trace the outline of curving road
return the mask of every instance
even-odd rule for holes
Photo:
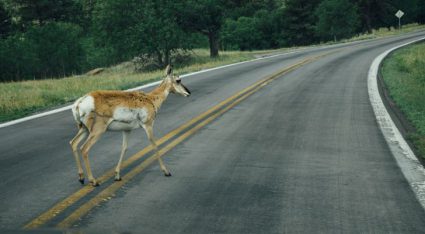
[[[240,91],[280,70],[284,73],[253,89],[251,93],[238,101],[232,99],[227,109],[215,116],[213,112],[194,124],[200,124],[196,132],[194,125],[175,135],[162,146],[171,145],[163,158],[174,176],[163,177],[156,162],[134,173],[129,181],[120,182],[114,191],[111,187],[115,184],[109,179],[91,192],[78,183],[76,166],[68,142],[77,132],[69,110],[0,129],[0,232],[16,232],[29,223],[36,223],[33,230],[60,232],[60,227],[81,229],[91,231],[161,233],[213,233],[217,232],[240,233],[294,233],[341,232],[406,233],[425,232],[425,213],[398,167],[378,127],[369,101],[367,87],[367,73],[374,58],[387,49],[425,36],[425,31],[398,37],[307,49],[215,70],[186,77],[182,82],[193,92],[189,99],[171,95],[160,111],[156,121],[155,134],[160,138]],[[91,163],[96,177],[100,176],[116,165],[121,145],[121,133],[107,133],[91,150]],[[126,159],[148,146],[144,132],[140,130],[132,132]],[[81,197],[50,214],[49,209],[75,193]],[[147,154],[122,171],[124,178],[144,162],[151,157]],[[171,142],[186,134],[185,138],[173,146]],[[295,64],[299,64],[296,70],[284,70]],[[45,211],[47,219],[39,218]],[[209,117],[209,122],[201,123]]]

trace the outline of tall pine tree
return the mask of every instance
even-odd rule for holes
[[[353,4],[347,0],[325,0],[316,8],[316,14],[318,18],[316,29],[317,34],[324,40],[332,40],[336,41],[340,39],[349,37],[353,36],[356,32],[358,28],[359,24],[359,19],[357,6]]]
[[[297,45],[307,45],[317,41],[314,26],[316,22],[315,10],[317,5],[322,1],[320,0],[287,0],[286,3],[285,9],[283,13],[283,24],[284,28],[283,29],[284,45],[290,46]]]
[[[11,17],[9,13],[5,8],[5,6],[3,2],[0,2],[0,38],[4,38],[5,37],[11,32],[12,28],[12,21]]]

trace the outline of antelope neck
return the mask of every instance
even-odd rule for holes
[[[170,86],[168,82],[163,81],[160,85],[150,92],[149,94],[152,98],[153,103],[156,109],[156,111],[158,111],[162,104],[167,98],[168,95],[170,91]]]

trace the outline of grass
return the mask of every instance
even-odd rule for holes
[[[116,66],[108,68],[101,74],[94,76],[81,75],[59,79],[51,79],[31,81],[0,83],[0,123],[25,116],[61,105],[69,103],[88,92],[93,90],[104,89],[122,90],[141,85],[161,78],[164,71],[156,71],[139,73],[135,73],[133,65],[129,62],[125,62]],[[232,51],[220,52],[220,58],[210,58],[207,49],[198,49],[193,51],[189,59],[180,65],[175,67],[176,74],[183,74],[232,63],[249,60],[267,54],[281,52],[296,48],[283,48],[276,50],[270,50],[247,52]],[[402,31],[389,31],[386,29],[375,30],[372,34],[358,36],[352,39],[343,41],[347,41],[360,40],[387,36],[404,33],[421,29],[425,29],[425,25],[412,24],[404,26]]]
[[[425,43],[420,43],[409,46],[396,51],[383,61],[382,72],[384,81],[389,91],[391,97],[404,114],[410,123],[416,128],[416,132],[408,134],[408,139],[411,140],[421,157],[425,158],[425,55]]]
[[[101,89],[106,90],[123,90],[134,87],[160,79],[163,75],[163,71],[159,70],[150,72],[138,73],[133,72],[131,63],[125,63],[106,69],[103,73],[93,76],[89,76],[85,75],[69,77],[61,79],[52,79],[28,81],[16,82],[0,83],[0,122],[11,120],[71,102],[75,100],[89,91]],[[208,50],[195,50],[192,55],[186,66],[176,67],[175,71],[178,75],[227,64],[253,59],[257,53],[251,52],[221,52],[220,57],[211,59],[208,54]]]
[[[415,23],[411,24],[407,24],[402,26],[401,30],[398,30],[393,27],[389,28],[391,29],[385,28],[381,28],[372,30],[372,33],[368,34],[361,34],[351,38],[342,40],[342,42],[347,42],[363,40],[379,38],[391,36],[400,35],[411,32],[425,29],[425,25],[422,25]]]

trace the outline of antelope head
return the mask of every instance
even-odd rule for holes
[[[170,92],[179,94],[186,97],[190,96],[190,91],[183,85],[179,76],[173,74],[171,65],[168,65],[166,68],[166,76],[165,80],[171,84]]]

